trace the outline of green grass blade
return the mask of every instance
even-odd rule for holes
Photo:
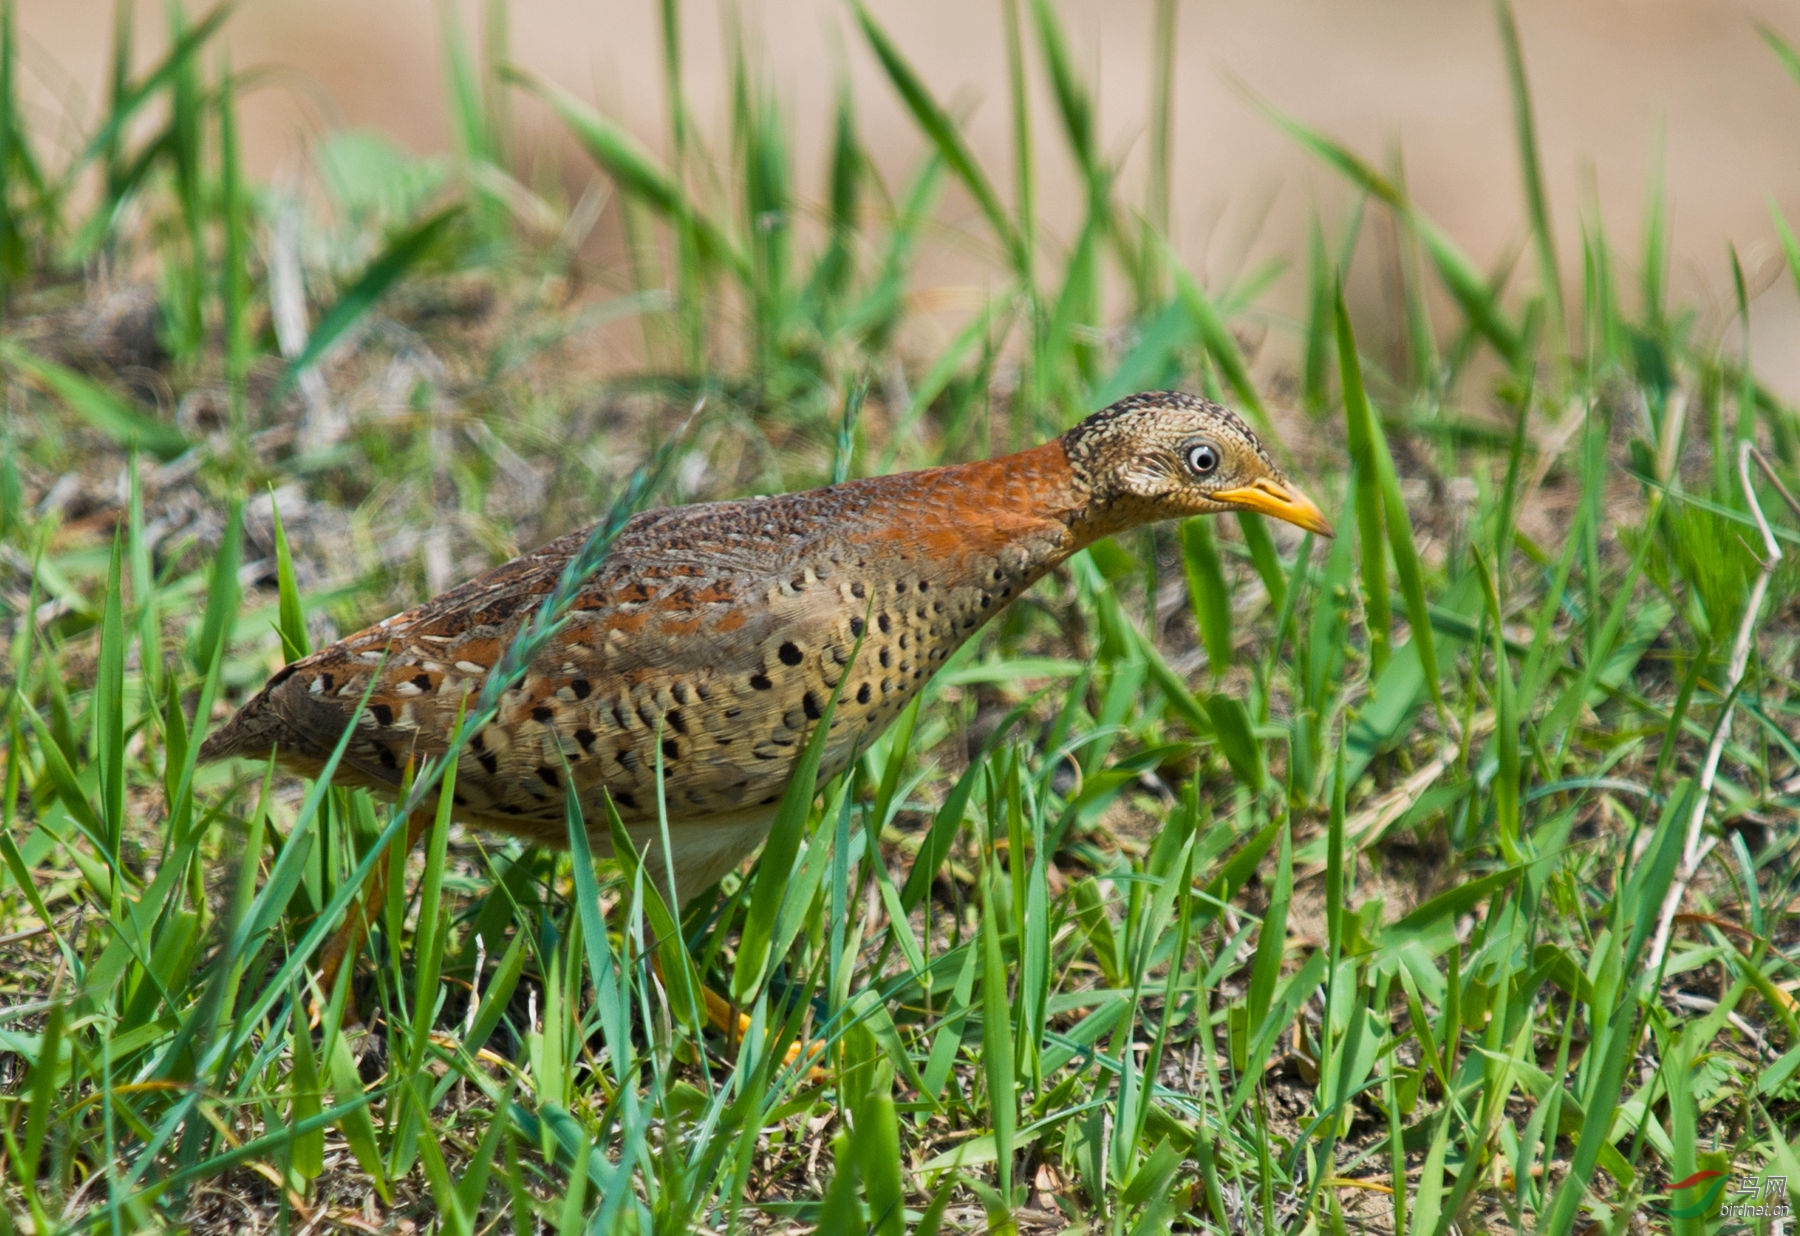
[[[1495,0],[1496,17],[1500,32],[1513,108],[1513,126],[1517,144],[1531,233],[1538,258],[1540,283],[1551,309],[1550,331],[1554,348],[1560,353],[1566,344],[1562,325],[1565,319],[1560,273],[1544,182],[1535,122],[1516,19],[1510,0]]]
[[[687,193],[634,138],[565,89],[526,70],[510,66],[501,73],[504,79],[540,97],[569,129],[589,156],[611,174],[623,189],[668,219],[686,218],[692,229],[705,260],[722,265],[742,280],[749,280],[752,264],[739,246],[721,227],[696,210]]]
[[[462,204],[452,204],[400,234],[387,244],[322,317],[299,354],[289,362],[265,399],[266,406],[276,406],[297,384],[301,375],[317,364],[327,351],[371,311],[376,303],[403,278],[415,270],[463,210]]]
[[[101,621],[98,664],[96,670],[93,701],[93,751],[100,782],[99,823],[109,865],[118,870],[125,826],[125,702],[124,698],[126,637],[123,609],[122,545],[120,536],[114,536]]]
[[[1669,232],[1664,169],[1665,143],[1659,134],[1646,189],[1643,235],[1643,253],[1640,263],[1641,293],[1645,317],[1653,330],[1661,327],[1668,315],[1665,307],[1669,257]]]
[[[146,75],[134,82],[125,79],[129,43],[121,37],[116,44],[118,51],[114,64],[113,96],[109,101],[104,120],[74,161],[68,174],[72,177],[96,157],[114,151],[141,106],[171,84],[179,75],[189,72],[200,50],[220,29],[237,5],[238,0],[224,0],[191,27],[184,26],[161,61]],[[122,5],[120,11],[129,11],[129,6]]]
[[[1790,273],[1795,281],[1796,287],[1800,289],[1800,244],[1781,211],[1771,203],[1770,210],[1775,229],[1788,263]]]
[[[278,598],[277,630],[283,646],[285,658],[290,661],[305,657],[310,649],[291,553],[275,497],[271,490],[271,516],[276,563]]]
[[[1280,835],[1280,846],[1276,869],[1276,880],[1260,930],[1252,967],[1246,1005],[1247,1031],[1255,1032],[1267,1018],[1281,970],[1286,948],[1286,923],[1293,890],[1293,865],[1290,832],[1284,828]],[[1246,1059],[1237,1061],[1239,1069],[1247,1069],[1251,1062]]]
[[[1771,26],[1758,22],[1757,27],[1758,32],[1796,83],[1800,85],[1800,52]]]
[[[871,1229],[882,1236],[901,1236],[905,1229],[905,1195],[901,1169],[903,1158],[893,1094],[894,1070],[883,1060],[876,1069],[875,1076],[858,1108],[852,1138],[871,1218]]]
[[[1388,544],[1405,603],[1410,629],[1410,641],[1419,660],[1426,687],[1440,715],[1446,712],[1434,631],[1435,624],[1423,565],[1415,541],[1412,523],[1380,419],[1371,418],[1370,424]]]
[[[1179,298],[1192,317],[1196,333],[1243,407],[1266,429],[1270,424],[1267,412],[1251,380],[1241,352],[1214,303],[1180,264],[1172,251],[1169,255],[1169,265],[1174,274]]]
[[[1036,212],[1035,156],[1024,45],[1019,7],[1022,0],[1002,0],[1007,57],[1014,179],[1014,199],[1021,247],[1025,265],[1020,275],[1026,289],[1036,288],[1037,225]]]
[[[1262,742],[1254,732],[1248,711],[1237,697],[1223,693],[1215,693],[1206,700],[1207,714],[1212,723],[1215,738],[1227,758],[1236,782],[1254,793],[1260,793],[1266,781]]]
[[[1094,109],[1086,88],[1072,62],[1065,37],[1049,0],[1031,0],[1032,13],[1044,62],[1049,72],[1052,89],[1066,139],[1080,171],[1091,187],[1104,184],[1109,175],[1101,165],[1094,130]]]
[[[1360,362],[1341,287],[1335,295],[1335,326],[1351,468],[1356,481],[1354,494],[1358,533],[1358,546],[1371,676],[1378,678],[1389,661],[1392,625],[1380,474],[1376,461],[1374,416],[1362,382]]]
[[[981,917],[983,1050],[982,1062],[989,1103],[988,1116],[995,1143],[996,1188],[1004,1206],[1009,1212],[1013,1198],[1012,1159],[1018,1116],[1018,1103],[1009,999],[1008,970],[1001,951],[998,917],[992,892],[998,881],[998,871],[991,868],[985,885],[990,893]]]
[[[682,1026],[695,1033],[706,1023],[702,981],[687,948],[679,923],[659,890],[643,869],[641,858],[609,797],[607,801],[607,820],[615,858],[619,861],[652,935],[646,947],[657,956],[671,1012]]]
[[[1215,680],[1231,668],[1233,657],[1233,641],[1230,592],[1208,522],[1204,517],[1183,521],[1181,528],[1183,559],[1191,609],[1202,639]]]
[[[600,892],[594,873],[594,860],[587,826],[573,777],[565,775],[565,800],[576,914],[581,927],[590,984],[594,992],[603,1040],[609,1052],[614,1078],[624,1079],[635,1054],[629,1036],[630,1002],[615,965],[606,923],[601,916]]]
[[[823,710],[777,806],[740,937],[738,956],[733,975],[733,995],[740,1001],[746,1000],[765,980],[771,961],[771,944],[775,935],[777,916],[785,901],[790,878],[814,797],[818,771],[829,738],[830,722],[845,686],[849,681],[863,643],[860,636],[839,680]]]
[[[94,381],[56,363],[34,356],[15,344],[0,339],[0,364],[42,385],[74,413],[125,449],[142,449],[166,461],[185,453],[190,445],[178,429],[155,420],[136,410],[124,399]]]
[[[935,148],[939,156],[970,192],[1018,271],[1023,275],[1027,270],[1023,242],[1011,218],[953,120],[934,99],[925,84],[860,0],[851,0],[858,23],[887,76],[918,125]]]

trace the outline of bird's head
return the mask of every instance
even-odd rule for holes
[[[1234,510],[1255,511],[1329,537],[1332,528],[1320,509],[1289,481],[1254,432],[1234,412],[1208,400],[1185,393],[1160,391],[1132,395],[1096,413],[1069,430],[1061,439],[1072,470],[1091,496],[1089,514],[1100,526],[1121,526]]]

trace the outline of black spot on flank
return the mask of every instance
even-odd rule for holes
[[[1003,579],[1003,571],[997,567],[992,571],[992,577],[995,582],[997,582]]]
[[[273,689],[279,686],[293,676],[296,671],[296,665],[289,664],[272,676],[265,686],[265,690]]]
[[[596,740],[596,736],[593,731],[584,727],[576,730],[574,736],[584,751],[591,754]]]
[[[927,580],[921,579],[918,583],[917,588],[920,593],[928,592],[929,588],[929,584]]]
[[[392,750],[384,746],[377,748],[377,759],[386,769],[397,769],[397,760]]]
[[[853,638],[860,638],[867,627],[863,619],[859,617],[853,617],[850,622],[850,630]]]
[[[897,581],[895,587],[896,595],[903,594],[906,590],[906,585],[904,581]]]
[[[802,706],[805,717],[810,720],[818,720],[822,714],[816,698],[812,692],[808,691],[803,695]]]
[[[973,629],[977,624],[975,617],[969,617],[964,619],[960,625],[964,630]]]
[[[629,792],[613,792],[611,796],[615,804],[628,810],[634,810],[638,809],[638,803],[634,795]]]
[[[498,769],[498,757],[491,753],[478,753],[477,760],[489,776],[497,775]]]
[[[760,800],[759,805],[770,805],[778,802],[778,795],[772,794]]]
[[[867,594],[866,587],[861,581],[851,583],[851,591],[854,598],[861,599],[865,599]]]
[[[671,694],[678,704],[686,704],[688,701],[688,690],[684,683],[677,682],[671,686]],[[703,692],[702,699],[706,698]]]
[[[637,714],[647,728],[654,729],[657,721],[657,715],[651,701],[647,700],[640,703],[637,708]]]
[[[379,725],[390,727],[393,723],[393,712],[390,706],[383,704],[372,704],[369,711]]]
[[[591,690],[591,685],[587,679],[574,679],[569,684],[572,692],[578,700],[587,698]]]
[[[526,810],[522,807],[515,804],[507,803],[499,804],[499,810],[503,813],[513,816],[520,816],[526,814]]]
[[[667,724],[679,734],[687,735],[688,727],[685,718],[681,711],[677,709],[671,709],[666,713],[664,718]]]
[[[891,678],[885,677],[881,680],[880,687],[883,694],[890,692],[893,686]]]
[[[933,613],[940,615],[945,612],[945,607],[943,601],[934,601],[931,608]],[[924,618],[925,612],[922,608],[919,612],[920,616]]]
[[[871,689],[869,683],[865,682],[860,685],[856,697],[858,703],[866,705],[870,702],[871,696]]]
[[[320,675],[321,690],[324,692],[331,692],[335,684],[335,679],[333,675],[329,673],[324,673]],[[283,674],[278,674],[276,680],[270,685],[279,685],[280,681],[284,680],[285,670]]]
[[[725,710],[723,714],[724,719],[729,720],[734,720],[742,715],[742,708],[733,707]]]
[[[635,773],[640,766],[641,760],[634,749],[626,748],[619,751],[615,757],[620,765],[627,771]]]
[[[477,752],[485,751],[485,740],[481,732],[477,732],[470,738],[470,747]]]
[[[412,685],[423,691],[429,691],[432,687],[432,681],[429,675],[425,673],[421,673],[414,676],[411,680]]]
[[[891,629],[891,621],[889,615],[884,611],[877,616],[877,624],[879,631],[883,634],[888,634]]]
[[[779,659],[788,666],[798,666],[804,657],[797,645],[790,641],[782,644],[778,650]]]
[[[796,575],[790,579],[790,586],[796,591],[803,590],[806,584],[806,581],[803,575]]]
[[[665,759],[670,762],[680,759],[680,745],[675,739],[665,739],[661,744],[661,749]]]
[[[985,609],[990,608],[993,599],[988,593],[982,593],[979,600],[980,608]]]
[[[453,792],[453,800],[455,804],[460,807],[468,807],[469,803],[465,796],[459,792]]]
[[[749,685],[756,690],[767,690],[771,689],[773,684],[767,676],[761,673],[758,673],[751,676],[749,680]]]
[[[908,648],[910,641],[910,634],[903,632],[900,636],[898,642],[898,646],[903,650]]]
[[[539,766],[537,773],[541,780],[553,789],[561,789],[561,780],[556,770],[548,766]]]
[[[882,668],[888,668],[891,664],[891,654],[889,649],[884,645],[879,651],[879,662]]]
[[[1010,597],[1012,594],[1012,587],[1009,585],[1002,589],[999,595],[1003,600]]]
[[[533,707],[531,714],[532,718],[541,723],[548,723],[554,718],[554,710],[544,704]]]

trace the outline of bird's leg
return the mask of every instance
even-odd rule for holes
[[[729,1049],[735,1053],[751,1029],[752,1019],[726,998],[702,982],[701,995],[705,1004],[708,1023],[725,1035]],[[827,1078],[818,1062],[824,1053],[825,1043],[801,1038],[790,1044],[783,1058],[784,1066],[791,1065],[803,1057],[809,1062],[809,1080],[821,1083]],[[653,951],[650,957],[651,970],[666,990],[670,983],[661,964],[659,955]]]
[[[383,860],[376,863],[364,883],[358,900],[347,908],[343,923],[326,943],[320,955],[320,989],[328,994],[333,990],[341,967],[347,957],[352,957],[360,948],[368,929],[386,901],[389,863],[383,855]],[[402,855],[410,855],[435,819],[435,808],[422,806],[414,810],[408,818]],[[348,1019],[357,1020],[354,999],[347,1010]]]

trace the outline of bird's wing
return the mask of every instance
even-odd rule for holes
[[[747,806],[778,793],[803,737],[842,675],[854,644],[847,586],[832,578],[832,550],[820,547],[828,516],[787,498],[646,512],[626,525],[601,567],[580,587],[561,628],[532,659],[524,677],[503,696],[496,720],[476,735],[458,771],[457,794],[470,812],[532,833],[561,819],[565,777],[590,798],[604,784],[627,815],[654,812],[658,761],[672,814],[701,815]],[[203,748],[202,758],[278,756],[302,772],[318,772],[347,729],[353,730],[338,775],[347,782],[396,786],[409,759],[444,753],[455,725],[588,539],[582,529],[284,668]]]

